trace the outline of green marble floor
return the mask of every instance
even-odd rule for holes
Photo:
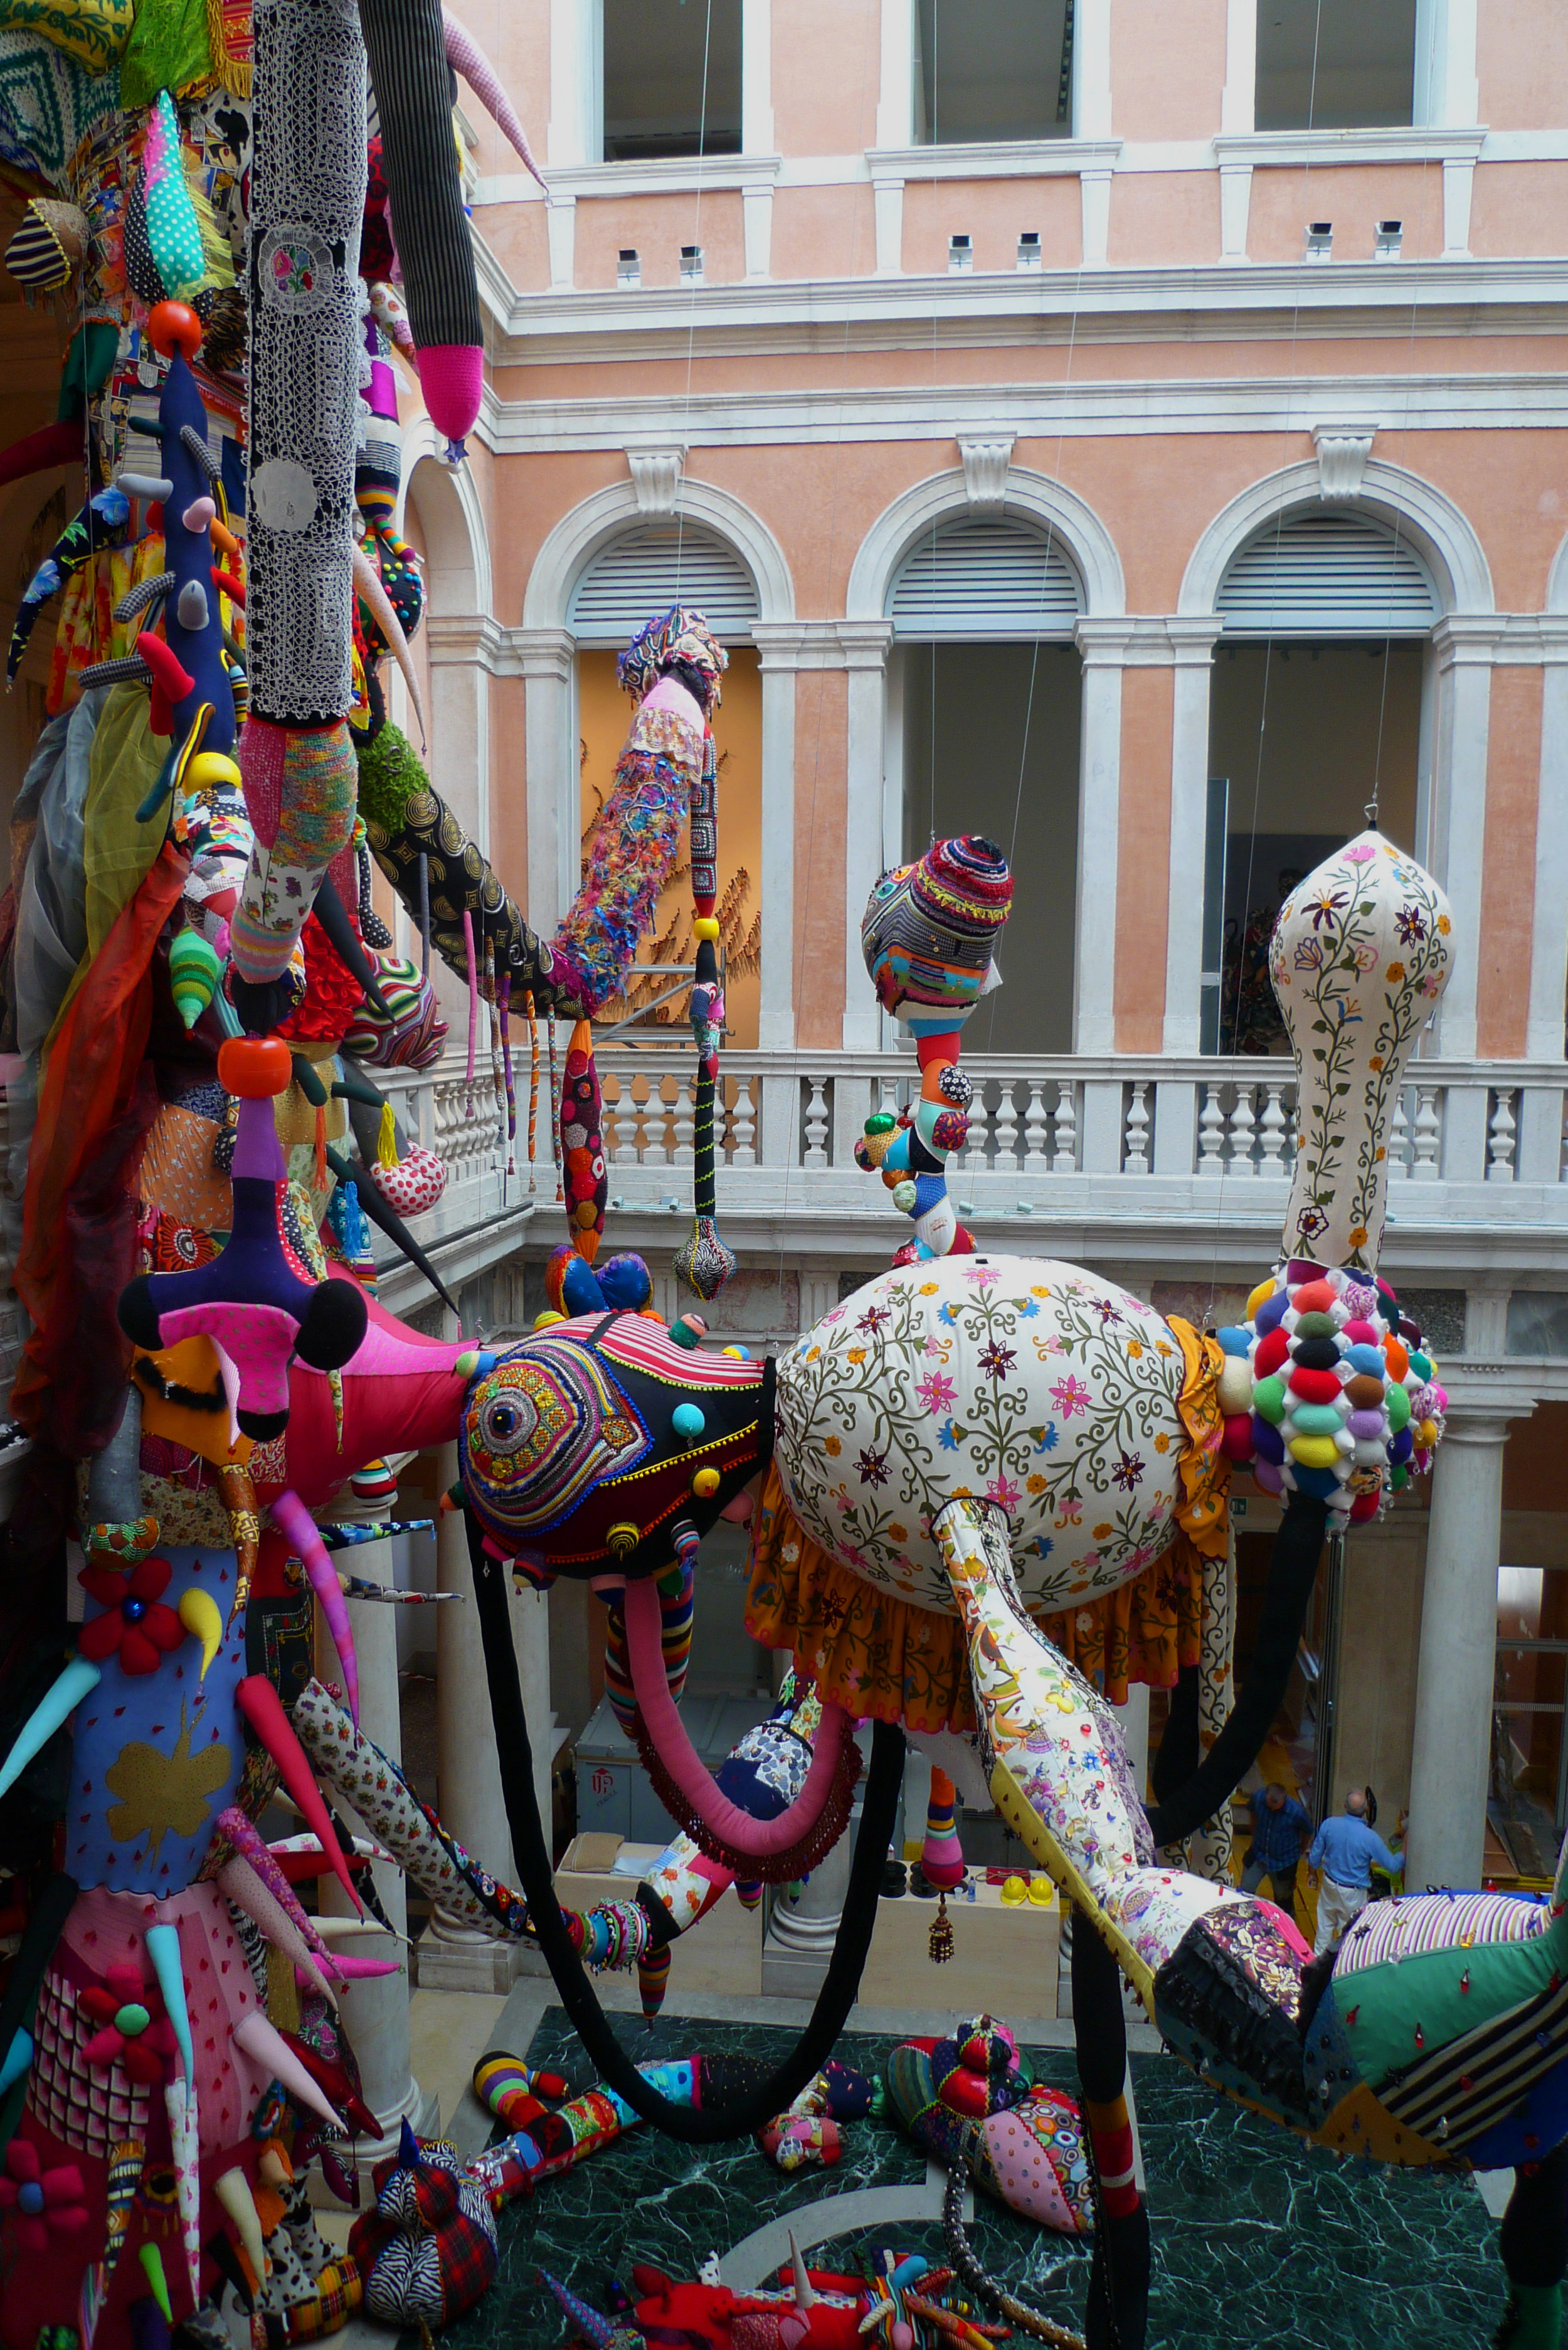
[[[1345,2165],[1213,2097],[1171,2058],[1134,2054],[1132,2064],[1153,2227],[1154,2269],[1149,2347],[1155,2350],[1484,2350],[1503,2300],[1494,2230],[1469,2180]],[[543,2264],[599,2306],[605,2278],[640,2259],[690,2278],[711,2251],[721,2254],[771,2219],[849,2189],[920,2181],[925,2163],[893,2127],[868,2122],[846,2126],[846,2156],[836,2168],[783,2178],[751,2144],[691,2149],[641,2128],[500,2216],[500,2274],[484,2302],[441,2335],[452,2350],[557,2350],[566,2329],[537,2273]],[[1081,2326],[1088,2258],[979,2200],[971,2239],[992,2272],[1062,2323]],[[613,2020],[635,2057],[682,2054],[704,2044],[779,2059],[791,2040],[779,2027],[664,2020],[650,2033],[632,2017]],[[527,2054],[530,2064],[557,2067],[577,2087],[592,2078],[562,2010],[549,2008]],[[1031,2051],[1036,2074],[1072,2091],[1076,2085],[1071,2051]],[[848,2236],[812,2253],[813,2264],[854,2267],[874,2242]],[[846,2035],[836,2053],[868,2072],[886,2055],[888,2041]],[[940,2229],[909,2224],[896,2230],[900,2247],[940,2253]]]

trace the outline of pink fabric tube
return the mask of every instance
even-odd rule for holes
[[[732,1852],[749,1859],[765,1860],[800,1842],[819,1823],[834,1786],[846,1733],[846,1716],[841,1708],[825,1703],[805,1786],[794,1804],[772,1821],[759,1822],[725,1797],[696,1755],[667,1686],[661,1648],[661,1611],[654,1581],[627,1582],[624,1603],[628,1649],[638,1708],[649,1737],[672,1781],[704,1825]]]
[[[468,1025],[466,1075],[468,1112],[473,1114],[478,1005],[478,987],[475,948],[472,910],[465,907],[463,913],[463,928],[468,984]]]
[[[348,1710],[356,1729],[359,1726],[358,1680],[356,1650],[345,1599],[336,1572],[313,1520],[295,1492],[286,1490],[275,1497],[270,1506],[274,1522],[303,1562],[314,1593],[320,1603],[342,1663]]]
[[[321,1845],[332,1870],[349,1897],[356,1915],[364,1915],[364,1908],[354,1887],[333,1825],[307,1760],[286,1712],[276,1689],[265,1675],[256,1674],[241,1680],[234,1694],[239,1710],[278,1769],[282,1782]]]

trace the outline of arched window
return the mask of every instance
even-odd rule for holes
[[[576,639],[581,845],[585,856],[609,790],[628,722],[628,705],[617,682],[616,658],[645,623],[678,601],[701,612],[731,657],[713,729],[719,763],[718,812],[720,906],[729,1035],[735,1045],[756,1045],[760,999],[762,699],[758,656],[748,639],[760,610],[756,581],[735,550],[713,532],[675,517],[638,524],[602,546],[587,565],[569,598],[568,624]],[[652,1025],[655,1036],[685,1028],[685,999],[651,968],[660,963],[691,964],[694,951],[689,879],[680,858],[681,876],[663,894],[637,956],[639,966],[628,997],[607,1008],[606,1020],[616,1026],[631,1018]]]
[[[622,649],[647,620],[678,601],[701,611],[716,635],[727,643],[748,637],[758,614],[757,590],[751,574],[735,552],[712,533],[673,518],[642,525],[610,541],[589,561],[573,592],[567,621],[581,646]]]
[[[1366,825],[1365,808],[1376,796],[1381,830],[1417,854],[1427,641],[1442,608],[1428,568],[1411,539],[1380,518],[1341,505],[1285,512],[1267,523],[1231,557],[1215,600],[1225,627],[1216,648],[1211,702],[1201,1042],[1207,1052],[1283,1053],[1287,1044],[1266,971],[1266,943],[1277,909],[1294,881]]]
[[[980,832],[995,839],[1015,866],[1017,913],[998,957],[1005,985],[975,1012],[965,1040],[972,1052],[1068,1052],[1073,1045],[1082,671],[1072,634],[1084,600],[1077,572],[1059,539],[1031,520],[962,512],[938,522],[909,546],[892,575],[885,605],[896,633],[888,667],[888,775],[893,792],[902,785],[902,835],[888,844],[907,858],[921,854],[933,836]]]

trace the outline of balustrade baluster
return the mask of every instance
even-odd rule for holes
[[[1077,1167],[1077,1144],[1075,1089],[1071,1081],[1063,1081],[1059,1087],[1054,1120],[1054,1148],[1052,1163],[1053,1172],[1074,1173]]]
[[[1260,1124],[1260,1159],[1257,1170],[1261,1176],[1272,1176],[1282,1172],[1282,1156],[1287,1129],[1287,1119],[1282,1105],[1283,1086],[1278,1083],[1269,1083],[1263,1088],[1264,1103]]]
[[[812,1076],[805,1079],[808,1094],[805,1115],[805,1147],[802,1164],[807,1169],[825,1169],[828,1163],[826,1143],[828,1128],[828,1109],[826,1080]]]
[[[639,1130],[642,1121],[642,1108],[637,1098],[635,1071],[629,1070],[618,1077],[618,1113],[613,1163],[622,1165],[638,1164],[641,1154]],[[609,1146],[607,1135],[607,1153]]]
[[[1495,1095],[1495,1105],[1490,1123],[1487,1175],[1487,1181],[1510,1182],[1514,1180],[1513,1160],[1517,1139],[1513,1104],[1514,1097],[1511,1089],[1499,1088]]]
[[[1258,1172],[1251,1157],[1255,1125],[1251,1085],[1243,1083],[1238,1087],[1236,1102],[1229,1124],[1231,1142],[1230,1170],[1233,1174],[1251,1176]]]
[[[695,1071],[682,1070],[677,1074],[674,1115],[675,1144],[672,1163],[681,1167],[691,1167],[694,1162]]]
[[[1002,1082],[995,1125],[995,1171],[1003,1175],[1015,1171],[1017,1164],[1017,1118],[1012,1081],[1004,1078]]]
[[[1415,1124],[1414,1159],[1410,1172],[1413,1180],[1423,1181],[1439,1180],[1440,1121],[1437,1105],[1438,1089],[1436,1086],[1417,1087],[1417,1105]]]
[[[662,1167],[670,1162],[666,1139],[668,1112],[664,1094],[665,1073],[655,1066],[649,1075],[644,1147],[642,1157],[644,1165]]]
[[[1024,1117],[1025,1149],[1023,1170],[1027,1173],[1043,1173],[1049,1170],[1049,1117],[1045,1103],[1044,1082],[1031,1080],[1028,1089],[1028,1098]]]
[[[1126,1153],[1123,1170],[1128,1175],[1144,1176],[1149,1172],[1147,1148],[1150,1121],[1147,1105],[1147,1083],[1135,1080],[1130,1088],[1130,1097],[1126,1121]]]
[[[1210,1082],[1203,1087],[1203,1102],[1199,1116],[1199,1157],[1198,1171],[1200,1175],[1218,1176],[1223,1172],[1225,1122],[1220,1101],[1220,1087]]]
[[[1410,1144],[1407,1120],[1405,1107],[1405,1090],[1402,1087],[1395,1097],[1394,1112],[1388,1146],[1388,1170],[1390,1180],[1407,1180],[1409,1172],[1408,1157]]]
[[[734,1080],[735,1093],[731,1131],[730,1164],[736,1167],[752,1167],[756,1163],[755,1146],[756,1117],[753,1088],[755,1082],[751,1076],[741,1076]]]

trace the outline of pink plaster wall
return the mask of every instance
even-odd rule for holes
[[[1253,262],[1303,262],[1305,224],[1310,221],[1327,220],[1334,224],[1334,262],[1372,260],[1377,220],[1397,217],[1404,223],[1403,260],[1435,258],[1443,249],[1442,165],[1434,163],[1256,168],[1251,178],[1247,250]]]
[[[549,102],[549,0],[447,0],[452,14],[462,21],[489,58],[507,91],[541,170],[545,168]],[[524,167],[466,84],[460,82],[460,100],[464,115],[478,133],[478,166],[483,176],[514,173]]]
[[[874,197],[868,183],[820,186],[786,186],[776,189],[773,200],[771,243],[771,275],[777,279],[864,276],[876,267]]]
[[[1220,129],[1226,45],[1226,0],[1184,0],[1174,13],[1168,0],[1111,0],[1112,127],[1116,135],[1128,141],[1208,138]]]
[[[479,207],[474,213],[483,237],[501,264],[513,286],[521,293],[547,291],[550,282],[546,208],[543,202],[524,201]]]
[[[1113,266],[1210,265],[1218,261],[1221,245],[1218,172],[1119,173],[1112,180],[1107,257]]]
[[[1491,162],[1478,165],[1474,179],[1469,247],[1476,255],[1491,257],[1562,256],[1568,249],[1568,162]],[[1558,105],[1559,116],[1568,110],[1568,81],[1564,79]],[[1567,8],[1563,18],[1568,29]]]
[[[699,243],[703,249],[705,277],[709,283],[735,282],[745,275],[742,195],[733,189],[713,192],[579,199],[576,208],[575,281],[581,287],[614,286],[618,249],[635,246],[640,256],[642,283],[647,286],[672,286],[679,283],[680,246]]]
[[[1158,1052],[1162,1046],[1168,925],[1171,763],[1173,741],[1173,669],[1131,668],[1123,674],[1120,805],[1117,863],[1116,948],[1114,1000],[1116,1048],[1119,1052]]]
[[[1492,671],[1487,764],[1487,793],[1478,973],[1478,1050],[1483,1057],[1515,1057],[1524,1054],[1531,973],[1530,905],[1533,893],[1543,674],[1540,668],[1504,666]]]
[[[1477,48],[1480,120],[1493,128],[1551,128],[1562,125],[1568,83],[1568,13],[1558,0],[1486,0],[1478,11]]]
[[[789,0],[789,5],[774,9],[771,72],[775,145],[784,155],[855,154],[874,144],[879,85],[881,0]]]
[[[1039,232],[1046,268],[1076,268],[1081,256],[1081,202],[1078,178],[1075,175],[1032,180],[910,182],[904,188],[903,265],[908,274],[945,273],[949,266],[949,237],[955,233],[971,236],[975,272],[1016,270],[1018,235],[1026,229]]]
[[[797,1040],[801,1046],[836,1049],[841,1044],[845,1002],[847,677],[841,671],[803,671],[797,677],[794,739],[796,944],[794,967]]]

